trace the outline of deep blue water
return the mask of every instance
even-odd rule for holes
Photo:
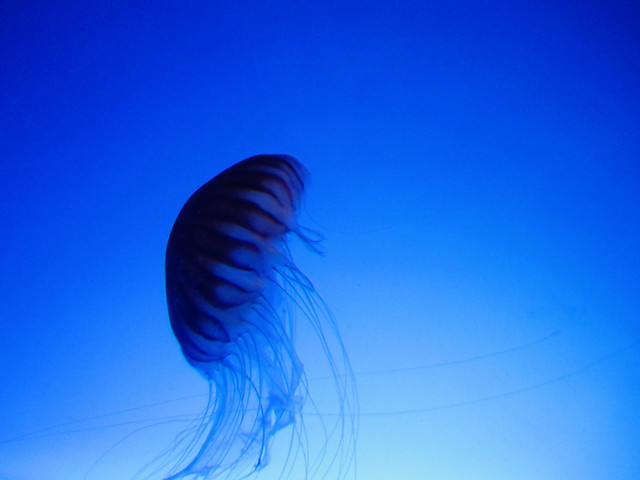
[[[61,2],[4,2],[0,7],[0,169],[1,230],[0,239],[0,480],[125,479],[166,447],[185,415],[195,415],[204,405],[205,382],[185,362],[170,329],[164,299],[164,249],[174,218],[193,191],[229,165],[259,152],[295,155],[313,175],[301,221],[326,236],[324,258],[294,244],[293,254],[334,313],[352,362],[361,397],[357,479],[631,479],[640,477],[640,94],[640,8],[633,2],[264,2],[187,2]],[[313,370],[314,351],[304,354],[306,339],[301,331],[302,360]],[[272,479],[268,466],[259,478]]]

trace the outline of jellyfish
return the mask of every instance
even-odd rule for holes
[[[356,429],[356,393],[352,370],[335,322],[310,280],[295,266],[288,243],[291,237],[297,237],[312,250],[319,251],[320,236],[298,224],[297,218],[308,174],[306,168],[293,157],[285,155],[257,155],[231,166],[198,189],[183,206],[170,232],[165,259],[166,293],[171,326],[186,361],[205,378],[209,385],[209,401],[198,425],[176,443],[181,446],[174,455],[173,464],[163,478],[173,480],[185,478],[203,480],[244,478],[269,464],[271,444],[278,433],[290,427],[288,455],[280,474],[280,479],[291,475],[292,463],[298,458],[304,463],[304,478],[321,477],[334,468],[338,479],[345,477],[353,464]],[[337,401],[331,421],[322,422],[325,438],[317,452],[309,451],[302,409],[307,401],[313,406],[303,363],[296,350],[295,339],[296,323],[306,321],[312,328],[328,365]]]

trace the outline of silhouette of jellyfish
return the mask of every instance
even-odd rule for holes
[[[297,456],[303,457],[305,479],[336,469],[338,478],[344,478],[354,457],[356,399],[353,375],[335,323],[311,283],[293,263],[286,239],[292,233],[317,252],[318,237],[311,238],[297,222],[297,214],[308,173],[304,166],[292,157],[284,155],[258,155],[240,162],[224,171],[196,191],[182,208],[171,231],[166,251],[166,293],[171,326],[187,361],[210,382],[209,404],[201,422],[183,448],[166,479],[232,479],[244,477],[268,464],[270,443],[277,432],[289,426],[293,427],[288,455],[280,477],[287,477]],[[304,369],[295,349],[293,336],[297,311],[311,323],[330,366],[337,397],[336,421],[330,425],[322,423],[325,437],[318,453],[309,452],[301,411],[308,394]]]

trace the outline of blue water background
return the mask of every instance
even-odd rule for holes
[[[288,153],[302,160],[313,176],[301,222],[325,235],[326,256],[318,256],[294,243],[293,254],[334,313],[350,355],[360,391],[359,480],[424,479],[615,480],[640,478],[640,8],[635,2],[601,1],[471,1],[412,2],[3,2],[0,6],[0,268],[0,480],[124,479],[164,448],[182,419],[204,407],[205,382],[185,363],[170,330],[164,299],[163,255],[170,228],[182,204],[196,188],[234,162],[258,153]],[[313,371],[314,353],[301,357]],[[260,478],[271,479],[268,467]]]

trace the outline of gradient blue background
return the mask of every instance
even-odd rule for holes
[[[126,437],[126,448],[109,448],[142,425],[196,413],[203,405],[204,381],[187,366],[170,331],[164,300],[163,255],[170,228],[182,204],[196,188],[231,164],[256,153],[289,153],[305,163],[314,177],[301,221],[326,235],[326,258],[296,247],[293,252],[337,318],[357,376],[362,410],[357,479],[532,479],[640,479],[640,398],[640,10],[636,2],[596,1],[502,2],[452,1],[424,2],[88,2],[4,1],[0,6],[1,173],[0,479],[5,480],[61,480],[122,478],[141,463],[139,452],[158,454],[166,444],[149,429]],[[160,405],[154,403],[191,396],[196,398]]]

